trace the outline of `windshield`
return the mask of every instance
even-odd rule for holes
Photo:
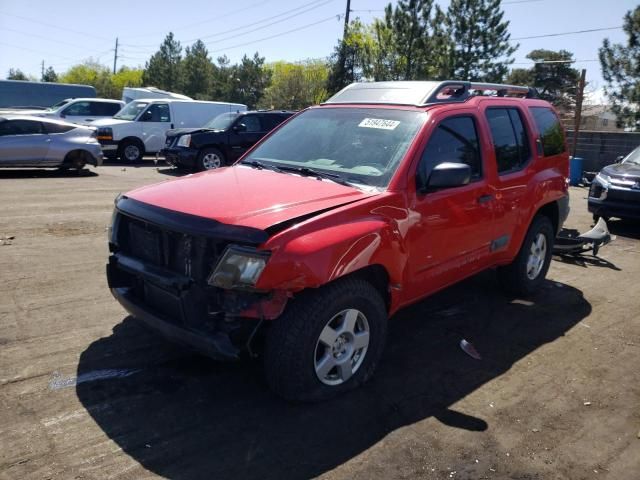
[[[239,115],[236,113],[224,113],[215,117],[206,124],[205,127],[216,130],[226,130],[233,122]]]
[[[625,164],[629,164],[640,165],[640,147],[638,147],[630,153],[627,157],[623,159],[622,163]]]
[[[307,168],[331,174],[348,182],[379,187],[386,187],[426,117],[426,113],[415,111],[373,108],[330,108],[324,107],[307,110],[283,126],[250,154],[244,161],[257,161],[279,166],[289,166]]]
[[[48,110],[55,110],[62,106],[63,106],[69,103],[70,101],[69,99],[65,99],[49,107]]]
[[[132,102],[128,104],[113,117],[113,118],[117,119],[128,120],[132,121],[147,107],[148,103],[146,102]]]

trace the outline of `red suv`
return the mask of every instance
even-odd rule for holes
[[[324,399],[362,384],[371,376],[384,348],[387,319],[401,308],[480,271],[495,267],[504,286],[515,294],[530,294],[541,284],[548,270],[554,238],[568,214],[568,156],[562,127],[553,108],[527,87],[449,81],[358,83],[345,88],[321,106],[309,108],[291,118],[253,147],[235,165],[138,189],[117,198],[110,235],[109,285],[114,296],[132,315],[170,338],[186,343],[215,358],[232,359],[262,351],[269,386],[284,398],[309,401]]]

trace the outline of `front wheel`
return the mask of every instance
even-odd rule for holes
[[[200,171],[217,169],[221,167],[225,164],[225,160],[224,156],[218,149],[214,148],[206,148],[201,151],[198,157],[198,162],[197,167]]]
[[[544,280],[550,265],[555,236],[553,226],[548,217],[544,216],[536,216],[533,220],[517,256],[511,264],[498,269],[498,276],[503,288],[513,294],[526,296],[534,293]]]
[[[370,283],[357,278],[346,278],[314,291],[304,292],[288,306],[284,314],[274,321],[268,334],[265,355],[265,368],[267,381],[272,389],[282,397],[295,401],[317,401],[327,399],[361,385],[371,376],[382,353],[386,336],[387,312],[384,302],[379,293]]]
[[[118,156],[123,160],[130,163],[137,163],[141,162],[144,154],[144,146],[141,142],[134,140],[125,140],[120,144],[118,151]]]

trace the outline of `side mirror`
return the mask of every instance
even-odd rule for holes
[[[625,157],[623,155],[619,155],[621,156],[616,157],[615,163],[620,163]]]
[[[66,118],[66,114],[65,113],[61,113],[60,116],[60,118]]]
[[[418,190],[422,193],[429,191],[445,188],[459,187],[469,183],[471,176],[471,169],[469,165],[456,162],[443,162],[434,167],[427,181],[421,180],[418,176]]]
[[[233,129],[236,133],[241,132],[245,132],[247,129],[246,125],[243,123],[241,123],[234,126]]]

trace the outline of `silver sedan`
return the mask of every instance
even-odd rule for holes
[[[7,115],[0,116],[0,167],[53,167],[81,169],[87,164],[98,166],[102,164],[103,156],[100,145],[96,138],[96,129],[58,120],[22,115]]]

